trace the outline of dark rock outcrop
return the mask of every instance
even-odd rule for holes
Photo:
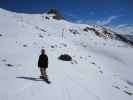
[[[50,9],[48,12],[49,16],[51,13],[53,15],[53,19],[59,20],[63,20],[64,18],[59,12],[57,9]]]
[[[82,30],[88,32],[90,31],[93,31],[97,36],[102,37],[105,39],[109,39],[108,38],[112,39],[113,38],[113,34],[109,32],[104,28],[102,28],[102,32],[99,32],[97,29],[89,27],[87,27]]]
[[[63,54],[58,57],[59,60],[68,61],[72,61],[72,57],[69,55],[67,54]]]
[[[123,41],[124,42],[132,46],[133,46],[133,41],[128,38],[124,35],[120,34],[115,34],[117,40]]]
[[[50,19],[47,15],[45,18],[45,19],[49,20]]]
[[[69,29],[69,31],[75,35],[77,34],[81,34],[75,29]]]

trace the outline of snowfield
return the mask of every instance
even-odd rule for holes
[[[47,14],[22,14],[11,12],[1,9],[0,10],[0,100],[133,100],[133,47],[124,42],[109,38],[105,39],[96,35],[93,31],[82,31],[86,27],[96,28],[94,26],[82,24],[77,24],[73,23],[63,20],[55,20],[50,17],[50,19],[46,19]],[[40,74],[37,64],[39,55],[42,48],[46,49],[46,52],[49,58],[49,67],[47,71],[49,79],[51,81],[51,85],[46,83],[39,78]],[[62,54],[69,54],[74,59],[69,62],[59,60],[58,57]],[[97,27],[99,31],[102,32],[102,28]]]

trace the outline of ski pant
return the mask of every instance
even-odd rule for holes
[[[46,68],[40,68],[41,76],[44,76],[42,77],[47,78]]]

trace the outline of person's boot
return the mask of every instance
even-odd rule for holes
[[[44,76],[40,76],[40,79],[44,79]]]
[[[46,76],[40,76],[40,79],[48,80],[48,77]]]
[[[46,81],[48,80],[48,76],[47,75],[43,77]]]

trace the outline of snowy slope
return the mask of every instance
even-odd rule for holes
[[[50,100],[56,99],[57,100],[133,100],[133,61],[132,63],[133,55],[133,48],[129,45],[123,42],[113,39],[106,39],[99,37],[92,31],[83,31],[84,28],[87,27],[95,28],[101,32],[102,32],[102,28],[87,25],[70,23],[64,20],[45,19],[45,16],[49,16],[46,14],[19,14],[0,9],[0,72],[0,100],[39,100],[43,99]],[[41,48],[45,48],[49,58],[49,67],[47,71],[48,72],[49,80],[53,83],[47,84],[41,80],[37,79],[40,74],[39,70],[37,66],[38,57],[40,53]],[[66,53],[72,56],[73,60],[72,62],[66,62],[58,60],[58,56],[65,53]]]

